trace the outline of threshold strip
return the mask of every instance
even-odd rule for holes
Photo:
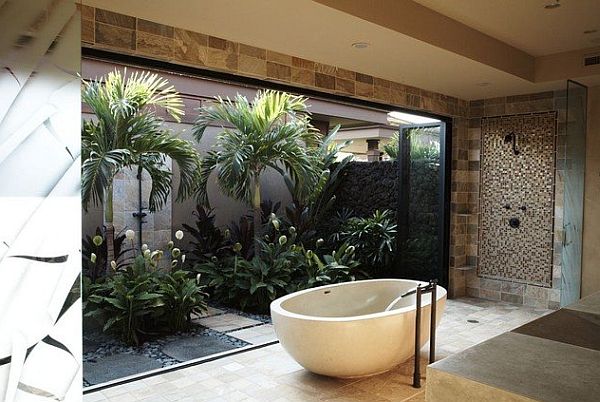
[[[268,342],[257,345],[251,345],[199,358],[146,372],[99,384],[83,388],[83,393],[84,395],[133,382],[158,375],[203,364],[212,361],[242,353],[248,352],[277,344],[280,342],[277,340]]]

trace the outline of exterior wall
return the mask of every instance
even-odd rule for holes
[[[589,88],[588,97],[588,121],[586,151],[586,167],[584,205],[583,257],[582,274],[582,296],[584,297],[600,290],[600,216],[600,86]]]
[[[562,168],[565,163],[565,148],[564,144],[566,107],[566,91],[557,91],[482,100],[470,101],[469,138],[469,179],[472,190],[479,189],[480,172],[481,130],[481,117],[487,117],[551,111],[557,111],[557,132],[555,190],[553,263],[552,270],[552,287],[546,287],[506,280],[481,278],[476,268],[478,264],[478,252],[477,243],[479,204],[479,192],[471,192],[469,198],[469,208],[466,218],[470,223],[467,228],[469,239],[467,260],[474,264],[465,274],[466,294],[470,296],[547,308],[558,308],[560,300],[561,262],[562,215],[563,199]]]

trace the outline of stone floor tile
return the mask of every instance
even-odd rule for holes
[[[226,332],[257,325],[264,324],[260,321],[234,314],[228,313],[227,314],[223,314],[199,319],[195,320],[196,323],[220,332]]]
[[[169,401],[299,401],[306,402],[323,400],[332,401],[361,401],[378,402],[403,401],[424,402],[424,391],[412,388],[412,360],[387,373],[362,379],[346,380],[333,379],[308,373],[285,352],[279,343],[265,347],[179,370],[148,378],[140,381],[145,386],[141,389],[133,390],[122,389],[113,391],[116,398],[131,397],[133,401],[154,396]],[[546,311],[499,302],[484,301],[470,298],[449,301],[438,330],[436,358],[439,360],[507,330],[544,315]],[[209,327],[233,328],[229,334],[242,336],[251,334],[254,341],[260,336],[269,336],[273,326],[229,313],[197,319]],[[427,344],[421,353],[424,376],[428,351]],[[249,325],[262,324],[253,328],[239,329]],[[479,323],[469,323],[470,318]],[[83,399],[87,402],[96,402],[93,400]],[[427,384],[424,377],[422,384]]]

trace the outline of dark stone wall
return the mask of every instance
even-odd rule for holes
[[[398,163],[394,161],[385,161],[381,162],[350,162],[341,173],[339,178],[340,182],[336,195],[336,200],[334,211],[340,211],[345,208],[352,210],[356,216],[365,217],[370,215],[377,210],[383,210],[388,209],[392,211],[396,211],[398,207]]]

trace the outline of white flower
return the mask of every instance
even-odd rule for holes
[[[97,257],[95,253],[91,253],[90,257],[90,261],[93,263],[96,263]]]
[[[199,272],[196,276],[196,282],[198,286],[200,283],[201,278],[201,274]]]
[[[110,263],[111,268],[114,270],[116,270],[117,266],[116,262],[113,259]]]
[[[143,252],[144,257],[149,257],[151,253],[151,252],[147,247]]]
[[[147,244],[143,244],[141,247],[142,252],[144,252],[148,250],[149,250],[149,248]]]
[[[126,238],[129,240],[133,240],[135,237],[135,232],[132,230],[127,230],[125,233]]]
[[[181,257],[181,263],[183,264],[185,262],[186,256],[184,253]]]
[[[175,236],[177,240],[181,240],[184,236],[184,235],[183,231],[179,230],[175,232]]]
[[[182,251],[178,248],[174,248],[171,253],[174,258],[178,258],[180,256],[181,252]]]
[[[92,240],[95,245],[98,246],[102,245],[103,241],[103,240],[102,236],[97,235],[95,236],[94,236]]]

